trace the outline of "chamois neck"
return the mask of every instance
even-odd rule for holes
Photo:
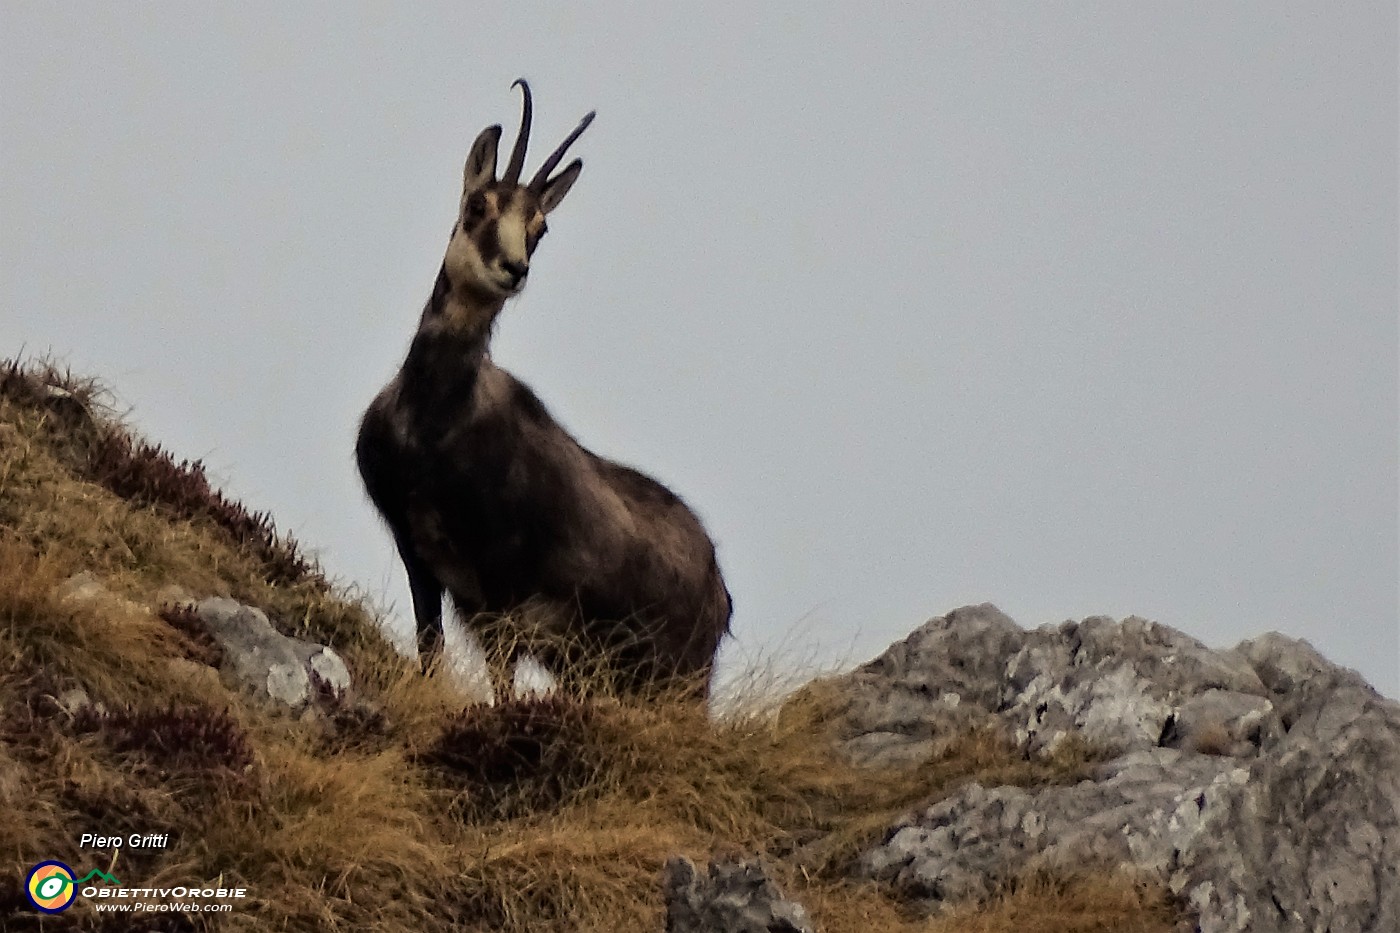
[[[473,296],[451,288],[444,270],[440,271],[434,291],[424,311],[401,372],[402,391],[410,409],[427,421],[448,417],[473,396],[483,363],[489,359],[489,342],[495,317],[504,303],[496,298],[476,300]]]
[[[445,269],[440,268],[434,288],[420,323],[419,333],[439,337],[464,344],[480,344],[484,348],[489,342],[493,325],[504,304],[504,298],[467,286],[454,287]]]

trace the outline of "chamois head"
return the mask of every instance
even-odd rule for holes
[[[449,288],[464,296],[495,305],[520,291],[528,275],[530,258],[546,230],[545,216],[559,205],[581,172],[582,162],[577,158],[556,175],[550,176],[570,146],[593,120],[595,113],[590,111],[545,161],[528,184],[520,182],[531,125],[532,101],[529,85],[520,78],[512,86],[519,86],[524,94],[521,127],[502,178],[496,179],[497,152],[502,132],[500,124],[488,127],[477,137],[467,158],[458,218],[442,266]]]

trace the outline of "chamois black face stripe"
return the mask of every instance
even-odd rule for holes
[[[479,236],[473,239],[483,262],[489,264],[501,255],[501,250],[499,240],[493,223],[482,228]]]

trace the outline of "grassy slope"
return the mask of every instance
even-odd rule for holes
[[[212,882],[248,887],[251,901],[218,918],[161,914],[152,929],[545,930],[661,930],[660,867],[669,855],[763,854],[788,894],[805,903],[822,931],[1166,931],[1174,916],[1163,890],[1109,874],[1023,879],[994,900],[930,921],[907,916],[879,887],[842,881],[849,860],[902,810],[934,800],[970,778],[1027,784],[1075,778],[1083,760],[1025,761],[998,735],[954,736],[943,754],[915,769],[876,772],[846,766],[832,751],[820,684],[798,694],[778,716],[739,712],[712,721],[683,703],[631,706],[608,700],[547,699],[468,708],[440,680],[423,678],[388,646],[363,603],[331,586],[267,521],[210,489],[198,464],[178,464],[96,411],[94,387],[46,367],[0,366],[0,914],[12,929],[100,928],[103,917],[81,901],[56,921],[30,912],[20,887],[26,868],[45,857],[63,859],[81,872],[95,866],[93,852],[76,849],[79,832],[170,832],[167,850],[124,850],[110,870],[131,887]],[[219,682],[208,642],[171,607],[172,599],[222,594],[262,607],[283,631],[333,644],[348,661],[359,700],[327,703],[303,722],[258,707]],[[96,576],[110,595],[89,602],[60,597],[62,583],[83,570]],[[56,698],[79,685],[109,713],[70,715]],[[45,382],[72,394],[55,400]],[[129,917],[110,929],[137,929]]]

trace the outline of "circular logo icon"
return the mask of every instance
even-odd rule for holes
[[[51,913],[58,913],[68,908],[76,898],[77,891],[72,870],[64,863],[56,861],[45,861],[34,866],[29,872],[26,882],[26,893],[33,906],[42,912]]]

